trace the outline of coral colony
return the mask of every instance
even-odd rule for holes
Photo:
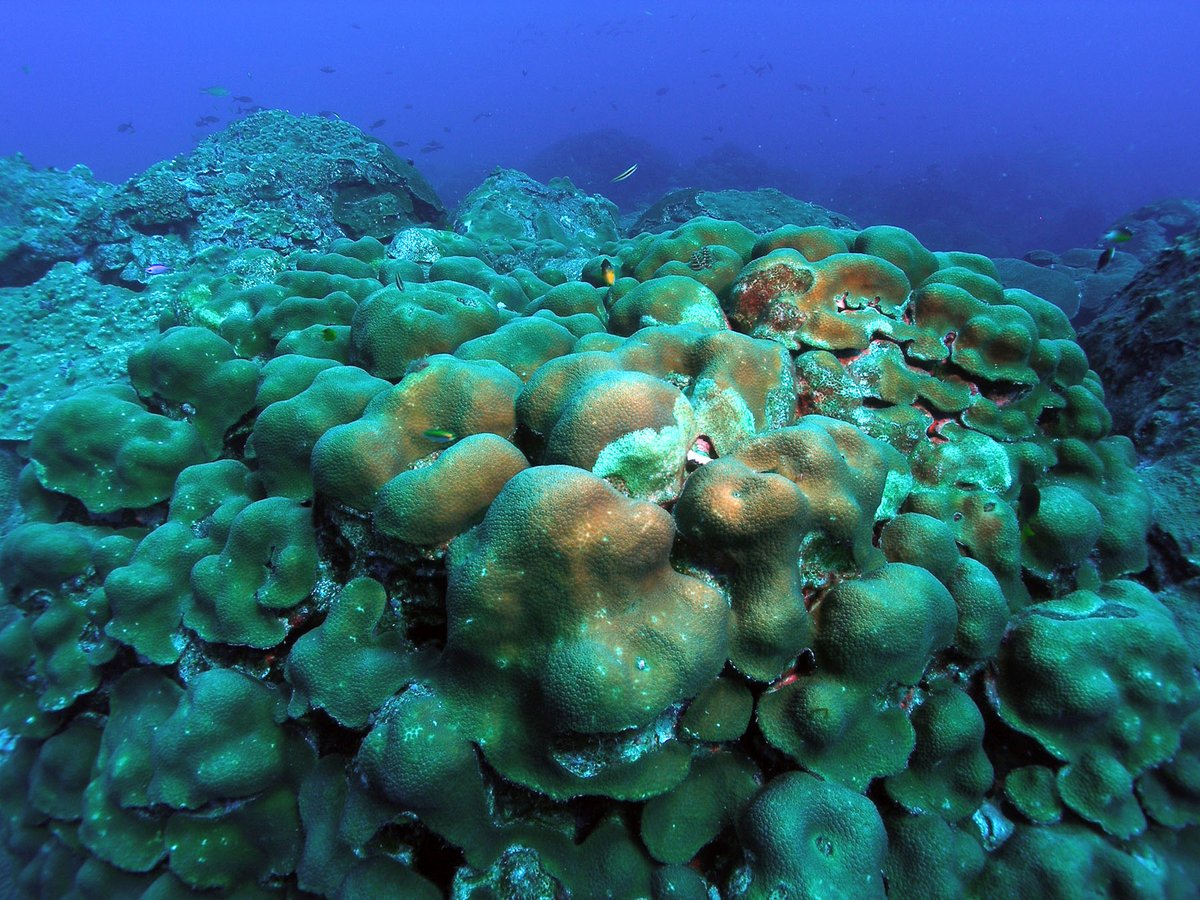
[[[618,238],[606,201],[590,197],[552,215],[514,173],[502,173],[450,230],[392,204],[388,228],[289,253],[286,268],[250,286],[229,274],[175,298],[158,334],[130,355],[125,380],[64,398],[35,425],[20,489],[25,518],[0,549],[0,720],[15,742],[0,773],[0,790],[19,887],[32,895],[172,897],[208,889],[222,896],[457,897],[1022,897],[1085,886],[1106,896],[1187,896],[1200,812],[1200,688],[1183,638],[1165,607],[1130,575],[1146,568],[1150,499],[1134,472],[1132,443],[1112,434],[1102,388],[1061,309],[1028,291],[1004,288],[989,258],[931,251],[899,227],[784,226],[765,231],[702,216],[669,231]],[[365,186],[340,201],[344,220],[356,217]]]

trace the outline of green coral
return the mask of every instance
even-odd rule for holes
[[[284,497],[271,497],[251,503],[233,519],[224,548],[197,561],[191,571],[193,602],[184,614],[184,622],[206,640],[266,648],[280,642],[288,629],[280,614],[305,600],[316,586],[318,555],[308,509]]]
[[[522,385],[519,378],[496,362],[488,360],[466,361],[438,354],[395,386],[375,394],[356,420],[330,428],[316,442],[312,451],[312,474],[316,492],[364,512],[374,508],[379,490],[391,479],[442,448],[438,435],[444,432],[454,439],[487,432],[509,439],[515,431],[515,398]]]
[[[293,687],[289,711],[295,718],[312,708],[322,709],[339,723],[349,728],[364,728],[372,714],[411,677],[411,656],[402,635],[386,627],[378,628],[387,604],[386,592],[378,582],[367,577],[348,582],[333,600],[323,624],[301,636],[288,654],[285,675]]]
[[[686,779],[671,791],[649,800],[642,811],[641,830],[643,840],[652,856],[663,863],[687,863],[723,830],[734,822],[741,809],[759,787],[760,777],[754,764],[743,757],[730,753],[720,753],[696,760]]]
[[[1039,741],[1050,753],[1067,763],[1058,773],[1059,792],[1069,808],[1113,834],[1128,838],[1144,830],[1145,819],[1133,793],[1134,779],[1148,769],[1170,760],[1179,749],[1183,724],[1200,705],[1200,694],[1186,647],[1169,612],[1144,588],[1130,581],[1112,581],[1095,591],[1083,590],[1027,608],[1015,622],[1000,652],[994,704],[1004,721]]]
[[[261,484],[246,466],[235,460],[222,460],[186,468],[179,476],[166,520],[138,544],[128,564],[114,569],[104,581],[104,591],[112,614],[104,633],[131,647],[154,663],[165,665],[177,661],[186,642],[180,628],[183,617],[195,601],[190,572],[200,560],[220,551],[238,514],[263,495]]]
[[[748,858],[747,871],[730,885],[730,897],[763,898],[782,896],[832,896],[885,897],[882,872],[887,842],[884,826],[874,805],[861,795],[803,772],[790,772],[774,778],[755,795],[738,819],[738,831]]]
[[[231,344],[207,329],[195,327],[179,327],[170,329],[129,357],[130,381],[143,399],[153,399],[166,404],[196,426],[209,453],[215,454],[223,447],[226,432],[251,409],[258,383],[258,367],[248,360],[238,358]]]
[[[194,425],[148,412],[138,401],[136,393],[128,387],[116,386],[87,390],[55,406],[35,429],[31,444],[31,461],[43,487],[79,499],[93,514],[148,507],[169,498],[176,476],[186,467],[211,458],[200,432]]]

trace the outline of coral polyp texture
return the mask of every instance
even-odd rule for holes
[[[1194,658],[1170,612],[1143,582],[1151,505],[1126,438],[1111,434],[1102,387],[1059,308],[1024,290],[1005,290],[987,257],[930,251],[903,229],[786,225],[764,234],[737,222],[697,217],[672,231],[570,246],[572,222],[508,215],[496,199],[449,232],[413,226],[386,245],[370,235],[295,254],[272,284],[213,283],[210,298],[129,357],[128,381],[65,399],[35,427],[20,488],[25,518],[0,547],[0,722],[10,740],[0,773],[4,835],[18,893],[30,896],[301,896],[846,897],[1081,896],[1191,896],[1200,866],[1200,694]]]

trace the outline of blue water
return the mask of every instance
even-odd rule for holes
[[[208,134],[257,106],[339,115],[411,155],[450,206],[497,165],[520,167],[543,179],[562,174],[634,211],[673,187],[776,187],[868,222],[890,222],[911,228],[930,245],[1005,254],[1093,244],[1112,219],[1155,198],[1200,194],[1200,53],[1200,4],[1187,2],[827,3],[699,2],[519,3],[105,2],[6,3],[0,39],[0,154],[22,153],[37,166],[87,165],[103,180],[121,181],[161,159],[185,153]],[[608,180],[635,161],[636,176],[614,186]],[[201,92],[212,86],[230,91],[223,98]]]

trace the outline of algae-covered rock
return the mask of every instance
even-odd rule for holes
[[[506,269],[523,266],[536,270],[549,265],[566,273],[570,277],[577,277],[582,262],[618,236],[617,207],[604,196],[582,192],[567,178],[553,178],[545,185],[517,170],[496,168],[483,183],[464,198],[454,212],[454,229],[479,242]]]
[[[760,233],[771,231],[784,225],[807,226],[826,226],[832,228],[855,228],[854,223],[847,217],[814,204],[802,201],[769,187],[751,191],[737,190],[715,191],[691,188],[669,192],[643,213],[631,227],[631,233],[669,231],[698,216],[737,221]]]
[[[11,157],[0,157],[0,287],[18,287],[33,284],[58,262],[76,259],[85,253],[97,234],[96,223],[104,204],[111,196],[113,187],[95,178],[87,167],[78,164],[67,171],[52,169],[38,170],[18,154]]]
[[[349,123],[316,116],[297,116],[282,110],[264,110],[234,123],[201,142],[193,152],[154,165],[118,187],[97,181],[81,166],[66,172],[36,172],[18,157],[0,165],[0,197],[0,286],[32,284],[58,261],[86,261],[104,281],[139,287],[160,273],[145,269],[160,266],[180,271],[214,248],[226,254],[254,248],[270,249],[283,254],[343,237],[373,236],[386,242],[407,225],[444,223],[445,210],[433,189],[411,164]]]
[[[406,225],[443,222],[444,210],[434,190],[409,163],[349,123],[316,116],[296,116],[281,110],[266,110],[243,119],[201,142],[193,153],[151,167],[119,188],[113,198],[110,214],[118,224],[118,238],[128,240],[138,233],[159,233],[174,228],[188,233],[187,249],[194,253],[212,245],[267,247],[284,252],[325,243],[335,238],[369,235],[385,241]]]
[[[121,286],[100,284],[77,264],[61,262],[29,286],[0,288],[0,299],[8,313],[0,323],[0,378],[6,386],[0,394],[0,440],[28,440],[37,421],[58,401],[85,388],[124,378],[128,355],[158,333],[156,315],[147,315],[146,298]]]
[[[1126,289],[1121,291],[1102,315],[1082,329],[1079,340],[1106,387],[1106,406],[1112,411],[1114,430],[1132,437],[1143,461],[1138,470],[1154,498],[1155,519],[1152,563],[1164,597],[1186,629],[1190,646],[1200,646],[1200,620],[1195,612],[1200,593],[1200,506],[1194,486],[1200,475],[1200,403],[1200,379],[1197,375],[1195,337],[1200,331],[1200,231],[1192,231],[1151,261]]]

